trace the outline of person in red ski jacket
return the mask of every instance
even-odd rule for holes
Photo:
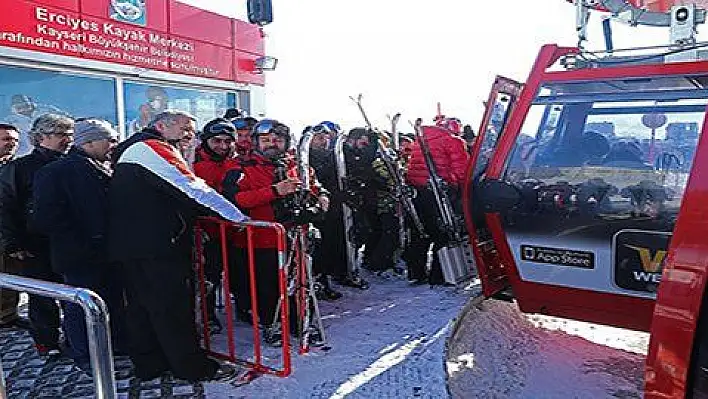
[[[197,150],[195,161],[193,165],[195,174],[199,177],[205,180],[208,185],[217,191],[221,191],[221,184],[227,171],[232,166],[228,161],[235,155],[236,128],[230,121],[222,118],[216,118],[205,125],[200,136],[201,143]]]
[[[248,160],[241,162],[239,167],[228,172],[223,183],[223,192],[225,196],[239,206],[254,220],[279,222],[287,227],[297,224],[306,224],[310,221],[297,218],[294,211],[298,205],[295,197],[302,184],[297,172],[297,165],[295,160],[289,153],[291,139],[289,127],[275,120],[265,119],[256,124],[252,130],[253,152]],[[262,230],[253,235],[257,273],[258,317],[264,328],[264,340],[270,344],[277,345],[282,337],[280,331],[270,327],[274,320],[278,297],[278,255],[275,249],[277,245],[277,238],[273,230]],[[315,177],[314,172],[310,168],[311,194],[312,203],[307,206],[309,210],[316,209],[314,213],[304,212],[315,217],[326,212],[329,205],[328,193],[321,188]],[[229,274],[236,275],[243,274],[244,265],[237,265],[237,270],[232,270]],[[237,245],[245,246],[245,241],[240,241]]]
[[[222,118],[216,118],[205,125],[200,136],[201,143],[197,150],[193,166],[195,174],[203,180],[216,191],[221,192],[221,184],[227,171],[232,168],[231,161],[235,153],[236,128],[229,120]],[[205,278],[212,288],[208,292],[206,300],[208,315],[208,322],[211,334],[218,333],[223,329],[216,315],[215,311],[216,305],[216,292],[221,283],[221,273],[222,267],[220,246],[219,227],[215,225],[206,225],[204,229],[208,239],[205,244]]]
[[[464,178],[467,161],[469,156],[467,153],[464,140],[448,131],[440,127],[434,126],[424,126],[422,129],[425,136],[438,173],[443,180],[450,186],[454,188],[461,187]],[[427,187],[429,176],[428,171],[419,142],[417,140],[412,147],[412,151],[408,165],[407,178],[408,182],[415,187]]]
[[[415,208],[424,226],[427,237],[419,236],[414,229],[412,240],[404,252],[403,257],[407,264],[409,280],[414,284],[420,284],[428,282],[432,285],[440,285],[444,283],[439,259],[436,251],[445,245],[448,239],[439,225],[438,218],[438,209],[434,194],[429,187],[428,182],[430,177],[420,144],[419,138],[413,146],[407,173],[407,181],[417,190],[418,194],[414,199]],[[468,156],[463,139],[441,126],[425,126],[421,128],[429,147],[432,158],[438,173],[448,186],[448,193],[454,206],[463,182]],[[431,242],[433,246],[433,259],[429,277],[426,272],[427,255]]]

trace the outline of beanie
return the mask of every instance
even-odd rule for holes
[[[76,146],[80,146],[87,143],[100,140],[111,139],[116,139],[118,136],[118,132],[113,128],[109,122],[97,119],[84,119],[75,123],[74,127],[73,144]]]

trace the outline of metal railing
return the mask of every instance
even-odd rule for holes
[[[252,220],[237,223],[210,217],[199,217],[195,227],[197,241],[195,243],[199,291],[203,325],[203,341],[205,350],[213,356],[249,367],[252,372],[272,374],[281,377],[288,377],[292,371],[289,334],[290,328],[288,301],[286,246],[286,229],[279,223]],[[258,230],[263,234],[263,230],[270,230],[275,234],[276,247],[271,249],[277,251],[279,309],[274,316],[280,318],[282,337],[282,368],[271,367],[264,364],[260,331],[257,279],[257,269],[255,263],[254,237]],[[233,303],[231,299],[232,276],[230,276],[229,240],[235,233],[244,235],[247,254],[247,264],[239,267],[247,267],[248,273],[247,282],[249,289],[252,320],[253,344],[253,355],[252,360],[246,357],[239,358],[236,353]],[[209,319],[206,302],[206,296],[204,244],[201,238],[205,230],[210,227],[219,229],[218,237],[213,237],[219,241],[225,298],[228,353],[221,353],[214,349],[210,342],[211,333],[207,322]],[[263,324],[270,324],[271,320],[263,320]]]
[[[3,273],[0,273],[0,288],[8,289],[63,301],[67,301],[81,306],[85,314],[90,361],[95,388],[95,397],[101,399],[113,399],[117,397],[117,393],[111,343],[108,311],[104,301],[95,293],[87,289],[75,287]],[[5,397],[4,377],[0,381],[0,397]],[[0,376],[4,376],[0,363]]]

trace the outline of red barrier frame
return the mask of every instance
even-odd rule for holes
[[[201,239],[205,225],[218,226],[221,249],[223,276],[223,288],[226,295],[225,305],[227,317],[227,331],[228,353],[215,352],[211,347],[209,326],[204,322],[203,339],[205,350],[212,356],[250,367],[252,372],[270,374],[280,377],[288,377],[292,371],[290,349],[288,300],[286,278],[286,232],[284,227],[278,223],[259,221],[250,221],[237,223],[211,217],[203,217],[198,219],[195,228],[195,248],[202,317],[203,322],[209,319],[206,302],[206,288],[204,268],[204,254],[203,243]],[[275,231],[277,239],[278,267],[278,281],[281,306],[282,344],[282,369],[278,369],[264,365],[262,361],[262,348],[258,312],[258,300],[256,286],[256,271],[254,258],[253,229],[270,229]],[[233,306],[230,296],[230,282],[227,232],[234,229],[245,229],[246,237],[246,247],[248,255],[249,281],[251,304],[254,351],[254,362],[236,357],[234,323],[233,319],[234,313]]]

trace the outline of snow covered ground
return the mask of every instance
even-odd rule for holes
[[[522,314],[514,304],[491,300],[472,306],[461,322],[457,332],[450,342],[447,358],[450,392],[454,398],[637,398],[642,397],[644,363],[648,342],[648,334],[644,333],[546,316]]]
[[[315,349],[308,355],[293,354],[293,374],[287,378],[262,376],[239,388],[228,384],[205,384],[206,397],[221,398],[406,398],[414,397],[433,398],[446,397],[444,362],[444,345],[452,322],[469,298],[480,294],[479,282],[475,282],[464,288],[450,288],[422,286],[411,286],[402,278],[385,279],[367,275],[372,287],[365,291],[341,287],[345,297],[335,302],[319,302],[331,348],[327,351]],[[277,355],[277,351],[269,350],[264,354],[271,359]],[[239,330],[245,335],[250,334],[243,324]],[[217,345],[224,347],[223,336]],[[244,347],[242,342],[236,348]]]

